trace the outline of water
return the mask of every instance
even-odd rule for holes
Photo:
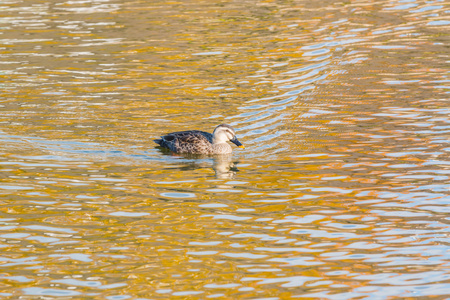
[[[1,17],[0,172],[0,236],[1,296],[6,298],[87,299],[279,299],[302,298],[341,299],[445,298],[450,294],[448,219],[450,196],[450,125],[448,97],[448,3],[441,1],[369,1],[347,2],[314,1],[240,2],[200,1],[167,2],[85,1],[50,2],[9,0],[0,4]],[[192,128],[211,132],[220,122],[233,125],[246,150],[236,149],[231,157],[195,158],[162,153],[151,141],[163,133]]]

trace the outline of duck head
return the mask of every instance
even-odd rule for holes
[[[225,143],[228,141],[230,141],[240,148],[245,148],[239,141],[236,136],[234,128],[229,125],[225,124],[220,124],[222,125],[217,126],[214,131],[213,134],[213,144],[216,144]]]

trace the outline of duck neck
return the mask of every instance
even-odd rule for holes
[[[226,141],[226,140],[221,139],[215,136],[213,136],[212,143],[213,145],[220,144],[227,144]]]
[[[216,143],[213,142],[212,149],[213,153],[218,154],[224,154],[231,153],[232,151],[232,147],[227,143],[226,142]]]

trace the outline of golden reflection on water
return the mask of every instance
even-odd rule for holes
[[[297,297],[332,299],[381,299],[409,297],[439,298],[448,294],[449,113],[445,39],[449,24],[445,17],[449,6],[440,1],[348,2],[263,1],[258,3],[197,1],[165,2],[68,1],[59,3],[10,1],[0,4],[2,19],[0,119],[0,233],[1,297],[17,298],[168,299],[224,298],[285,299]],[[162,153],[150,140],[167,132],[185,129],[211,130],[224,121],[234,126],[247,149],[235,149],[233,156],[196,158]]]

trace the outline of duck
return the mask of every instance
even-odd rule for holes
[[[161,139],[155,139],[154,142],[160,146],[178,154],[199,154],[203,155],[226,154],[232,153],[232,147],[227,142],[229,141],[233,143],[238,147],[245,148],[237,138],[233,127],[227,124],[221,124],[215,128],[212,134],[204,131],[194,130],[183,131],[170,133],[161,137]]]

